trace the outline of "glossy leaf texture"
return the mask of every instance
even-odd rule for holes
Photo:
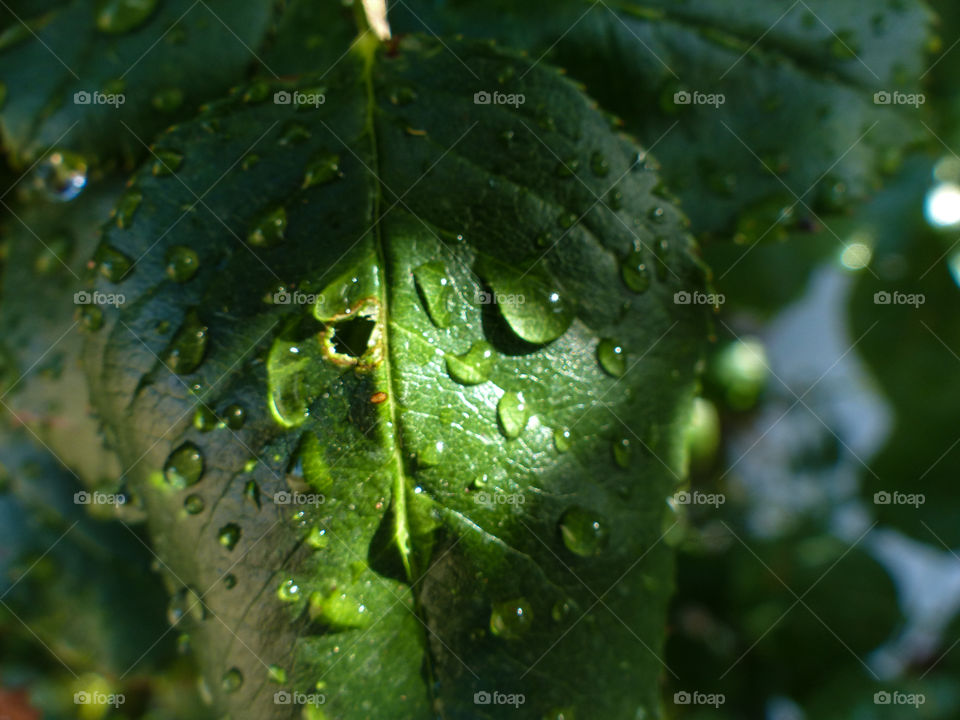
[[[396,32],[464,33],[476,38],[494,38],[508,47],[527,49],[531,57],[563,67],[609,110],[622,117],[628,130],[651,148],[663,164],[662,176],[693,220],[693,231],[746,242],[781,239],[795,223],[810,224],[875,190],[884,174],[897,168],[903,148],[921,140],[924,98],[917,99],[921,77],[933,61],[926,57],[933,15],[919,0],[862,3],[857,0],[742,0],[732,4],[723,0],[666,0],[593,3],[582,0],[539,0],[517,3],[506,0],[397,0],[391,4],[391,22]],[[503,79],[498,89],[510,93],[511,79]]]
[[[656,712],[666,603],[672,586],[672,559],[665,532],[677,524],[668,500],[684,470],[683,441],[711,310],[675,294],[705,290],[706,275],[680,213],[656,194],[659,181],[646,154],[614,131],[586,97],[554,69],[478,43],[409,36],[383,50],[364,39],[331,71],[277,87],[325,102],[279,104],[241,92],[158,138],[155,159],[131,181],[142,202],[124,223],[111,222],[96,257],[112,268],[125,256],[124,272],[103,272],[98,289],[124,291],[126,304],[105,310],[103,328],[89,337],[85,360],[93,398],[146,505],[155,549],[169,566],[177,600],[203,599],[190,630],[218,711],[261,717],[422,719],[515,717],[514,705],[475,703],[475,693],[523,694],[525,716],[633,717]],[[525,103],[477,104],[473,77],[451,55],[463,58],[488,86],[512,75]],[[275,704],[275,692],[280,699],[323,695],[321,705]]]

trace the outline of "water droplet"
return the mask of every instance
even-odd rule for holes
[[[312,527],[305,541],[309,546],[315,549],[323,549],[327,547],[330,538],[326,535],[326,530],[319,527]]]
[[[101,245],[96,254],[96,259],[101,274],[111,282],[116,283],[120,282],[130,270],[132,266],[132,260],[126,255],[110,245]]]
[[[128,228],[132,225],[133,218],[142,201],[143,196],[141,191],[137,188],[129,188],[121,198],[117,206],[115,213],[115,220],[118,227],[123,229]]]
[[[229,523],[218,530],[218,540],[222,546],[231,551],[235,548],[241,537],[241,528],[235,523]]]
[[[529,417],[529,410],[521,392],[507,391],[500,399],[497,406],[499,423],[502,431],[507,438],[517,438],[526,427]]]
[[[556,601],[551,610],[551,616],[554,621],[559,623],[562,622],[570,616],[574,609],[574,601],[566,599],[561,599]]]
[[[245,103],[261,103],[269,97],[271,88],[269,83],[266,80],[260,79],[254,81],[244,92],[242,98]]]
[[[431,262],[418,266],[414,272],[415,279],[425,304],[429,316],[436,326],[443,328],[449,326],[452,318],[450,306],[453,295],[453,289],[452,284],[446,273],[445,268],[441,262]]]
[[[184,323],[172,340],[165,353],[164,362],[171,371],[181,375],[190,374],[200,366],[204,357],[207,345],[208,335],[208,328],[201,323],[195,312],[191,310]]]
[[[202,622],[206,617],[206,609],[199,595],[191,588],[185,587],[173,594],[167,608],[167,620],[173,627],[187,617],[197,622]]]
[[[571,448],[572,440],[572,434],[570,430],[566,428],[556,428],[553,433],[553,440],[556,450],[561,453],[567,452]]]
[[[305,378],[310,361],[301,350],[300,344],[278,339],[274,341],[267,359],[267,370],[269,394],[269,408],[274,419],[284,427],[295,427],[303,423],[309,415],[309,405],[311,401],[306,384]]]
[[[87,184],[87,179],[88,166],[86,160],[80,155],[67,151],[54,151],[36,169],[34,182],[49,199],[59,201],[70,201],[78,196]]]
[[[242,673],[238,668],[234,667],[224,673],[221,680],[221,686],[224,692],[231,693],[236,692],[242,686],[244,679]]]
[[[666,213],[663,207],[656,207],[651,209],[648,213],[648,218],[653,222],[658,224],[662,224],[666,219]]]
[[[187,513],[193,515],[201,513],[205,508],[205,503],[202,497],[195,494],[191,494],[184,500],[184,507]]]
[[[287,681],[287,671],[282,667],[275,664],[271,664],[268,669],[268,679],[272,682],[280,684],[285,684]]]
[[[318,591],[311,594],[309,602],[309,615],[311,620],[329,628],[339,630],[364,627],[369,624],[372,620],[366,606],[352,598],[348,594],[335,590],[325,593]]]
[[[614,377],[622,377],[626,371],[626,354],[621,345],[614,340],[608,338],[600,341],[597,347],[597,358],[602,368],[609,374]]]
[[[570,158],[565,161],[559,161],[556,166],[555,171],[556,176],[562,178],[569,178],[574,176],[579,166],[579,161],[575,158]]]
[[[237,579],[234,574],[230,573],[225,576],[223,580],[224,586],[228,589],[233,589],[237,584]]]
[[[151,99],[152,106],[158,111],[168,113],[175,111],[182,105],[184,98],[184,94],[183,89],[172,87],[158,90]]]
[[[251,479],[245,484],[244,493],[245,498],[249,501],[259,510],[261,507],[261,495],[260,488],[256,481]]]
[[[566,511],[561,519],[559,526],[561,537],[566,548],[575,554],[584,557],[596,556],[603,551],[607,545],[608,535],[604,522],[598,515],[584,508],[575,507]]]
[[[638,251],[632,251],[624,260],[621,265],[621,275],[624,282],[630,290],[639,293],[646,291],[649,287],[650,283],[650,278],[648,269],[644,261],[644,257],[642,253]]]
[[[84,305],[79,310],[79,319],[84,330],[91,332],[95,332],[103,327],[103,314],[102,309],[94,305]]]
[[[193,419],[193,426],[202,432],[208,432],[212,430],[216,427],[218,421],[214,412],[204,405],[200,405],[195,411]]]
[[[558,219],[558,224],[564,229],[568,229],[574,226],[578,220],[578,216],[572,212],[568,212],[560,215]]]
[[[497,360],[493,347],[486,341],[480,340],[475,342],[465,354],[459,356],[450,354],[445,357],[447,370],[451,378],[462,385],[476,385],[486,381]]]
[[[622,192],[616,189],[612,189],[606,196],[606,205],[612,210],[616,211],[621,209],[623,205],[623,199]]]
[[[277,597],[284,602],[292,602],[297,600],[300,598],[301,592],[300,587],[291,579],[286,579],[279,587],[277,591]]]
[[[331,153],[322,153],[317,156],[307,165],[302,186],[304,189],[330,182],[342,176],[340,169],[340,159],[339,155]]]
[[[241,429],[245,423],[246,417],[246,412],[244,408],[238,404],[229,405],[224,412],[224,419],[228,427],[235,430]]]
[[[573,320],[573,313],[559,291],[545,278],[530,273],[523,277],[517,276],[512,277],[501,275],[495,279],[492,274],[488,274],[490,284],[496,294],[498,310],[512,330],[522,339],[532,344],[544,344],[558,338],[566,332]]]
[[[286,146],[298,144],[310,138],[312,133],[303,125],[295,122],[291,122],[285,126],[281,133],[279,140],[280,144]]]
[[[101,32],[113,34],[125,33],[143,24],[153,12],[157,4],[157,0],[100,0],[97,5],[96,12],[96,26]]]
[[[186,282],[193,278],[199,267],[199,259],[197,253],[192,249],[188,247],[180,245],[169,247],[166,254],[166,273],[169,278],[176,282],[181,283]]]
[[[628,438],[624,437],[614,441],[612,448],[614,459],[617,465],[625,469],[629,467],[632,453],[631,443]]]
[[[203,456],[199,448],[191,442],[185,442],[169,455],[164,466],[164,477],[169,484],[179,490],[195,484],[200,480],[204,470],[204,461]]]
[[[529,630],[533,622],[532,608],[525,597],[493,604],[491,609],[490,624],[490,631],[497,636],[509,640],[521,639]]]
[[[608,161],[602,152],[596,151],[591,155],[591,169],[594,174],[599,177],[604,177],[608,175],[610,169]]]
[[[159,150],[155,152],[156,158],[152,168],[152,175],[160,177],[171,175],[179,168],[183,160],[183,154],[169,150]]]
[[[258,247],[270,247],[278,244],[283,241],[287,223],[287,216],[285,208],[281,206],[263,214],[255,220],[254,225],[247,238],[249,244]]]

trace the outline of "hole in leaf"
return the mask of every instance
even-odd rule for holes
[[[334,328],[332,339],[333,346],[336,353],[358,358],[365,352],[376,323],[373,319],[365,317],[357,317],[352,319],[339,322]]]

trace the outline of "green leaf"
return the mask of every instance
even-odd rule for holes
[[[399,0],[391,6],[391,22],[396,32],[464,33],[471,37],[490,38],[565,68],[610,110],[623,117],[628,130],[650,146],[663,165],[662,175],[692,218],[694,231],[739,235],[741,241],[779,238],[778,212],[792,207],[795,220],[820,216],[874,190],[883,172],[895,167],[901,148],[927,135],[918,120],[926,116],[910,105],[875,105],[874,92],[918,93],[918,79],[926,69],[925,46],[932,15],[920,0],[888,3],[882,7],[853,0],[820,0],[798,3],[787,0],[738,0],[737,4],[716,0],[591,3],[585,0],[536,0],[520,3],[503,0]],[[723,97],[724,103],[678,104],[677,92]],[[512,80],[504,76],[494,86],[509,93]],[[747,212],[745,227],[736,227],[739,216]]]
[[[657,712],[660,646],[673,562],[662,536],[675,522],[667,502],[684,464],[683,438],[708,319],[706,307],[675,302],[675,292],[704,290],[705,274],[679,212],[653,193],[659,182],[636,147],[615,133],[574,85],[546,66],[475,43],[408,36],[385,52],[364,39],[323,80],[327,100],[318,109],[233,97],[161,137],[156,146],[184,158],[169,175],[143,168],[132,182],[143,201],[130,223],[108,225],[98,255],[116,282],[100,282],[101,291],[122,289],[128,300],[88,342],[86,366],[96,404],[146,500],[156,551],[211,610],[191,631],[219,708],[260,717],[293,717],[301,708],[273,704],[278,690],[325,694],[326,703],[312,717],[411,719],[516,717],[513,705],[475,705],[475,692],[523,693],[525,717],[574,709],[577,716],[630,717]],[[525,105],[474,104],[475,83],[450,53],[465,57],[487,86],[504,73],[515,73]],[[184,282],[167,274],[168,257],[180,245],[196,253],[197,271]],[[310,93],[318,79],[305,76],[287,90]],[[646,273],[649,287],[637,293],[623,279],[632,281]],[[610,171],[590,169],[599,156]]]
[[[247,67],[257,65],[256,49],[267,30],[272,4],[264,0],[239,4],[216,0],[63,0],[39,16],[19,14],[0,38],[0,85],[6,98],[0,107],[3,137],[13,164],[26,166],[51,146],[81,153],[92,163],[115,159],[136,160],[157,131],[194,113],[197,105],[223,93],[230,85],[243,79]]]

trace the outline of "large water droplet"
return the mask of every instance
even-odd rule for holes
[[[626,353],[620,344],[614,340],[608,338],[600,341],[597,347],[597,358],[602,368],[609,374],[614,377],[622,377],[626,371]]]
[[[643,254],[638,251],[632,251],[624,260],[621,265],[621,275],[624,282],[631,291],[641,293],[647,290],[650,284],[650,280],[649,271],[645,263]]]
[[[272,415],[276,421],[285,427],[294,427],[303,423],[309,415],[309,405],[311,400],[305,383],[306,369],[309,363],[299,344],[281,339],[277,339],[271,348],[267,361],[268,390],[269,388],[268,404]]]
[[[465,354],[459,356],[450,354],[445,357],[447,370],[451,378],[462,385],[476,385],[486,381],[497,360],[493,347],[486,341],[480,340],[475,342]]]
[[[287,223],[287,215],[284,207],[280,206],[263,214],[256,219],[247,239],[249,244],[258,247],[272,247],[283,241]]]
[[[40,163],[35,171],[35,183],[49,199],[60,201],[68,201],[77,197],[87,184],[87,179],[88,166],[86,160],[80,155],[67,151],[54,151],[44,161]]]
[[[202,362],[206,351],[208,336],[208,329],[199,319],[195,312],[191,312],[167,348],[164,358],[164,362],[170,370],[180,375],[189,374],[196,370]]]
[[[229,523],[218,530],[218,540],[222,546],[229,550],[233,550],[239,542],[241,535],[241,528],[235,523]]]
[[[424,301],[428,313],[434,324],[441,328],[449,327],[452,317],[450,306],[453,295],[453,286],[442,263],[438,262],[431,262],[418,266],[414,272],[416,282]]]
[[[490,630],[494,635],[510,640],[520,639],[528,632],[533,622],[533,614],[531,605],[524,597],[493,604],[491,609],[490,624]]]
[[[153,12],[157,4],[157,0],[99,0],[96,7],[96,26],[101,32],[113,34],[125,33],[143,24]]]
[[[339,155],[331,153],[323,153],[313,158],[306,168],[302,186],[304,189],[330,182],[342,176],[340,169],[340,159]]]
[[[167,276],[176,282],[181,283],[186,282],[193,278],[199,267],[199,259],[197,253],[192,249],[188,247],[180,245],[176,245],[169,248],[166,254],[166,272]]]
[[[495,276],[491,273],[485,273],[494,292],[499,311],[510,327],[518,336],[529,343],[542,344],[555,340],[566,332],[573,320],[573,313],[557,288],[545,278],[529,273],[524,276],[504,274],[502,270]]]
[[[605,523],[597,514],[581,507],[575,507],[566,511],[560,521],[559,528],[564,545],[574,554],[584,557],[596,556],[603,551],[607,545],[608,535]]]
[[[498,403],[498,417],[501,430],[507,438],[517,438],[526,427],[529,417],[529,410],[521,392],[507,391],[500,399]]]
[[[238,668],[234,667],[225,672],[221,680],[221,686],[225,693],[233,693],[240,689],[244,680],[242,673]]]
[[[176,449],[168,456],[164,468],[164,477],[169,484],[179,490],[195,484],[200,480],[204,469],[204,461],[203,456],[199,448],[191,442],[185,442]]]

